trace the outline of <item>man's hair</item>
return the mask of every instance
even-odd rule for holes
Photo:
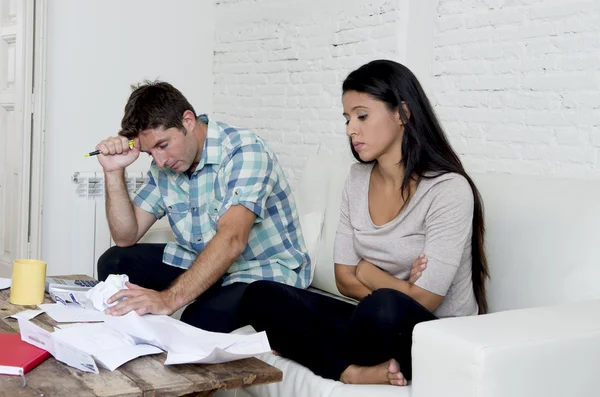
[[[146,80],[138,85],[131,85],[132,92],[126,104],[119,134],[130,139],[136,137],[144,130],[162,128],[167,129],[175,127],[181,130],[185,133],[182,122],[183,114],[186,110],[190,110],[196,116],[194,109],[180,91],[168,83],[159,81],[150,81]]]

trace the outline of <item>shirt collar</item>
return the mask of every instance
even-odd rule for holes
[[[195,171],[201,170],[205,165],[210,164],[220,164],[221,155],[220,129],[217,123],[212,120],[208,120],[207,131],[202,153],[200,161],[197,166]]]

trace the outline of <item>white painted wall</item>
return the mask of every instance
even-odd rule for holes
[[[71,177],[75,171],[101,171],[95,158],[84,158],[83,154],[92,150],[98,141],[118,132],[124,106],[130,93],[130,84],[149,78],[169,81],[184,93],[198,112],[212,112],[212,81],[214,15],[213,1],[179,0],[172,1],[146,0],[107,1],[103,0],[61,0],[48,3],[48,31],[45,159],[44,216],[42,258],[48,261],[48,274],[92,273],[95,266],[93,248],[95,237],[89,213],[93,214],[94,201],[76,197]],[[149,163],[149,157],[132,164],[131,170],[146,170]]]
[[[434,47],[434,90],[437,100],[437,110],[455,146],[470,169],[485,172],[547,175],[555,177],[600,178],[600,0],[575,1],[565,0],[516,0],[512,1],[440,0]]]

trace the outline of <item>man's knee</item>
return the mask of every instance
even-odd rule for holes
[[[282,288],[280,288],[283,284],[274,281],[264,280],[259,280],[251,283],[247,286],[241,299],[237,318],[240,326],[251,324],[255,325],[266,313],[270,313],[269,306],[269,302],[277,301],[281,298]]]
[[[248,298],[252,300],[263,295],[268,294],[275,292],[278,288],[282,284],[274,281],[266,280],[258,280],[249,284],[246,288],[244,294],[244,301]]]
[[[98,277],[100,281],[104,281],[111,274],[119,274],[123,273],[121,267],[123,262],[124,253],[126,249],[121,247],[113,246],[103,253],[100,257],[98,261],[97,267],[98,273]]]
[[[254,309],[258,306],[262,306],[260,303],[265,296],[271,288],[273,284],[278,284],[272,281],[263,280],[259,280],[251,283],[247,286],[243,294],[242,298],[240,302],[240,312],[246,313],[250,310]]]

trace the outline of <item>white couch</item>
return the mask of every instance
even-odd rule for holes
[[[228,392],[218,392],[215,396],[258,397],[276,396],[337,397],[345,396],[480,397],[585,397],[600,396],[600,236],[600,183],[595,181],[561,180],[499,174],[472,175],[483,197],[487,229],[486,242],[488,259],[492,278],[487,287],[491,314],[466,318],[443,319],[416,325],[414,332],[413,355],[413,380],[408,387],[347,385],[319,377],[293,361],[270,354],[258,357],[283,370],[283,382]],[[316,269],[311,287],[314,291],[338,295],[333,274],[332,249],[338,221],[341,192],[351,161],[324,157],[310,159],[295,195],[303,218],[303,227],[307,241],[318,241],[318,246],[312,243],[310,249]],[[315,213],[325,214],[322,229],[314,225]]]

